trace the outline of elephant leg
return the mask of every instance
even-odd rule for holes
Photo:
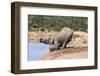
[[[61,49],[67,48],[66,47],[66,46],[72,39],[72,35],[67,39],[69,40],[64,41],[64,42],[60,48]]]
[[[67,40],[68,44],[72,39],[73,34],[72,32],[71,37],[70,35],[68,42]]]
[[[49,48],[51,52],[58,49],[57,48],[55,45],[54,45],[49,45]]]
[[[64,48],[66,48],[66,46],[71,40],[72,42],[73,33],[72,33],[68,40],[66,42]]]
[[[66,46],[67,41],[65,41],[60,48],[60,49],[64,49]]]
[[[54,42],[54,44],[57,50],[59,48],[59,44],[57,39],[55,39]]]

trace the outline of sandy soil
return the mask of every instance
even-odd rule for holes
[[[71,48],[67,48],[63,50],[61,50],[57,51],[59,50],[49,53],[41,58],[43,60],[54,60],[67,59],[83,59],[88,57],[88,53],[86,52],[88,52],[86,46],[85,48],[81,47],[73,48],[75,47]]]

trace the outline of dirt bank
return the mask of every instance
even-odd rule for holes
[[[84,47],[74,47],[76,48],[73,47],[71,48],[67,48],[63,50],[57,50],[53,52],[51,52],[41,58],[43,60],[54,60],[67,59],[83,59],[88,57],[88,52],[87,54],[88,50],[87,52],[87,47],[83,48]]]

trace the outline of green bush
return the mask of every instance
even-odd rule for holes
[[[53,30],[58,31],[62,29],[60,28],[67,27],[71,28],[76,31],[77,31],[81,30],[79,31],[85,31],[86,32],[87,31],[88,23],[88,18],[86,17],[79,17],[65,16],[51,16],[37,15],[28,15],[28,30],[31,31],[32,31],[33,27],[35,29],[42,29],[40,28],[44,29],[48,29],[49,31]]]

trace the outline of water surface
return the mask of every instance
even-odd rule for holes
[[[49,49],[49,45],[41,43],[31,43],[31,41],[28,45],[28,59],[29,61],[36,60],[40,60],[41,57],[46,54],[50,52]]]

